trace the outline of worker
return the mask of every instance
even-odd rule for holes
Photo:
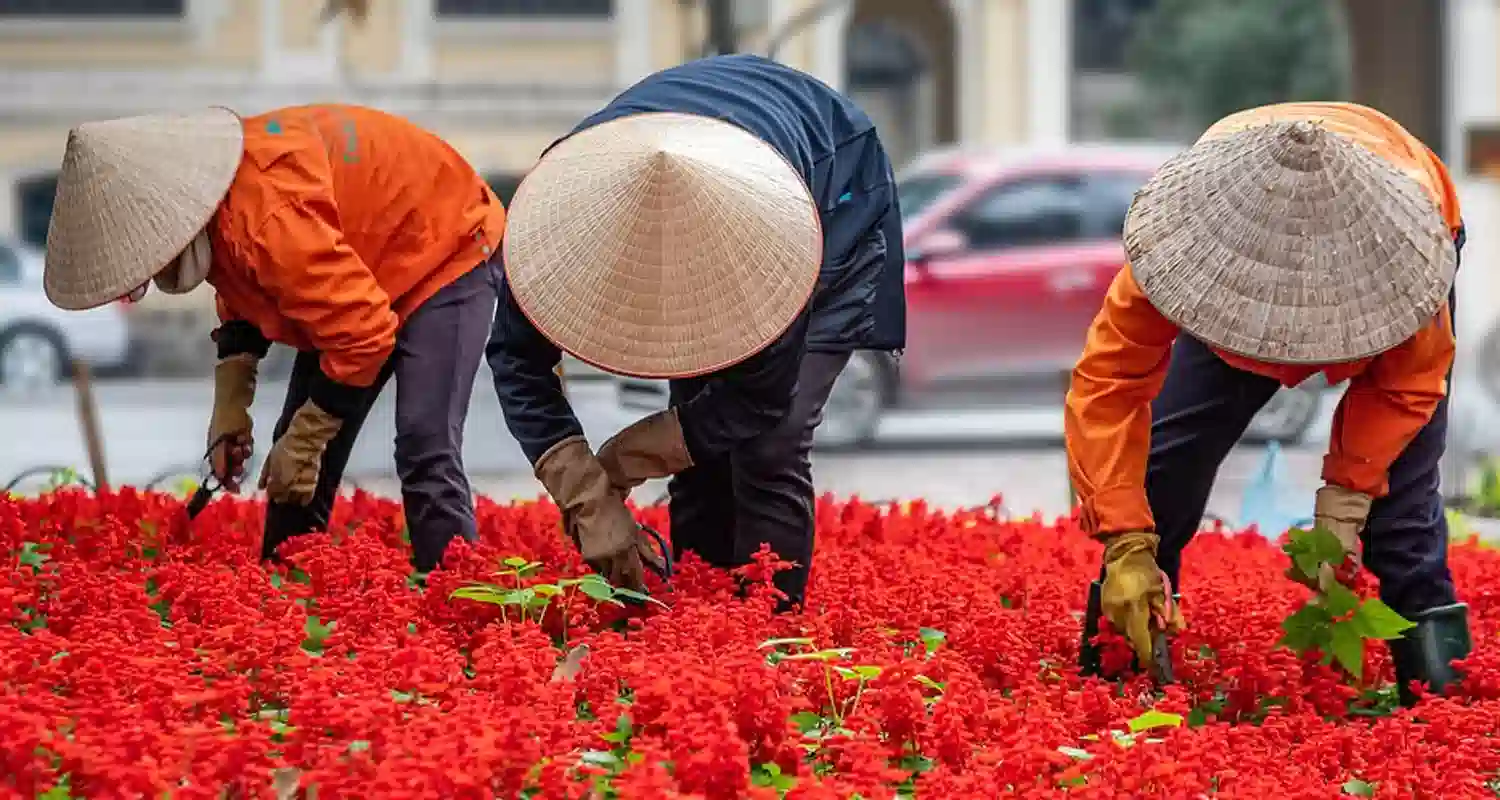
[[[1382,600],[1416,625],[1390,647],[1404,702],[1413,702],[1412,680],[1440,693],[1457,678],[1451,663],[1470,652],[1467,607],[1458,601],[1447,563],[1448,532],[1438,482],[1447,424],[1447,387],[1455,352],[1452,287],[1464,235],[1456,193],[1446,167],[1424,144],[1377,110],[1346,103],[1294,103],[1244,110],[1217,123],[1192,147],[1166,163],[1136,196],[1124,227],[1127,266],[1118,273],[1090,329],[1084,353],[1072,373],[1065,409],[1066,448],[1084,529],[1105,544],[1102,578],[1092,588],[1081,660],[1086,672],[1097,671],[1099,654],[1091,635],[1101,615],[1130,640],[1141,666],[1158,656],[1151,643],[1184,624],[1177,600],[1182,552],[1198,530],[1218,468],[1259,410],[1277,391],[1322,373],[1331,385],[1349,382],[1335,414],[1312,518],[1341,541],[1345,559],[1304,576],[1294,567],[1288,574],[1318,590],[1349,580],[1361,562],[1378,578]]]
[[[453,536],[475,539],[473,503],[461,460],[463,428],[495,301],[505,211],[496,195],[451,146],[408,121],[368,108],[326,105],[282,109],[244,119],[223,108],[86,123],[70,131],[45,255],[45,290],[51,302],[65,309],[87,309],[123,299],[138,300],[152,288],[179,295],[207,282],[217,293],[215,393],[208,438],[213,475],[237,493],[253,446],[251,414],[259,363],[273,341],[298,349],[283,408],[258,482],[269,498],[261,557],[272,560],[279,545],[294,535],[325,529],[358,432],[388,379],[395,377],[395,455],[416,569],[433,570]]]
[[[646,77],[550,146],[513,196],[504,252],[505,271],[487,355],[506,422],[558,506],[586,561],[615,581],[639,587],[643,568],[656,561],[624,503],[629,490],[648,480],[669,477],[671,536],[675,554],[692,551],[713,567],[746,565],[763,544],[795,567],[775,577],[784,609],[803,603],[813,551],[814,494],[809,457],[812,435],[835,380],[855,349],[894,351],[904,346],[905,321],[901,224],[890,162],[869,118],[849,99],[804,73],[756,55],[728,55],[696,60]],[[670,380],[670,408],[631,424],[593,452],[552,371],[563,351],[614,374]]]

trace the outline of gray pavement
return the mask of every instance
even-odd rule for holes
[[[860,453],[819,453],[814,460],[819,487],[843,495],[857,494],[871,500],[923,497],[941,507],[978,505],[1000,492],[1012,514],[1063,513],[1067,507],[1066,461],[1060,445],[1060,409],[953,413],[931,412],[893,415],[882,427],[879,447]],[[192,473],[202,452],[212,389],[210,380],[100,384],[96,389],[110,479],[116,484],[143,484],[165,472]],[[62,388],[39,397],[0,400],[0,419],[8,436],[0,450],[0,482],[37,465],[71,467],[86,473],[87,460],[71,389]],[[466,466],[480,492],[498,500],[536,497],[542,490],[504,426],[487,372],[482,368],[468,422],[465,452]],[[393,496],[399,488],[392,472],[394,389],[383,394],[362,435],[349,469],[350,484]],[[591,440],[598,444],[636,416],[619,408],[608,383],[576,381],[571,385],[575,407]],[[1235,453],[1223,467],[1209,512],[1231,519],[1238,517],[1243,491],[1260,469],[1265,450],[1246,447]],[[1327,423],[1325,418],[1305,445],[1283,451],[1286,484],[1309,498],[1316,487]],[[284,383],[263,383],[254,411],[259,449],[263,454],[284,393]],[[658,482],[638,489],[637,501],[651,501],[665,490]],[[19,488],[36,488],[45,478],[37,478]]]

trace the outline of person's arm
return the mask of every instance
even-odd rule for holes
[[[220,360],[236,356],[251,355],[257,360],[265,358],[272,344],[255,325],[241,318],[230,309],[221,294],[215,300],[220,325],[211,332],[211,339],[216,344],[217,356]]]
[[[508,287],[508,283],[502,276],[499,286],[497,306],[490,339],[486,348],[486,357],[492,372],[495,388],[507,427],[533,466],[553,447],[566,439],[583,436],[583,430],[569,403],[556,370],[561,360],[561,350],[538,331],[520,309]]]
[[[265,218],[251,246],[252,269],[261,286],[273,297],[279,312],[296,323],[320,355],[320,375],[314,379],[308,396],[312,404],[342,419],[358,405],[363,391],[373,384],[394,349],[398,320],[385,293],[368,267],[343,238],[330,189],[318,189],[290,199]]]
[[[1352,379],[1334,415],[1329,447],[1322,474],[1324,481],[1377,499],[1387,493],[1388,468],[1431,418],[1447,391],[1447,378],[1454,360],[1456,347],[1449,310],[1445,307],[1431,323],[1400,345],[1374,358],[1366,370]]]
[[[1142,294],[1128,265],[1117,275],[1089,331],[1084,352],[1073,371],[1063,416],[1069,472],[1080,502],[1083,526],[1090,535],[1101,536],[1125,532],[1151,532],[1155,527],[1144,487],[1150,439],[1151,403],[1162,387],[1178,328],[1158,312]]]
[[[737,444],[770,431],[783,419],[790,409],[796,392],[809,329],[809,314],[805,310],[782,335],[749,359],[715,374],[701,391],[676,409],[686,448],[694,463],[725,454]]]

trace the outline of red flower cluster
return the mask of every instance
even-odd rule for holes
[[[671,587],[652,585],[659,604],[618,604],[608,587],[587,580],[550,504],[480,505],[481,543],[451,547],[447,566],[423,583],[411,577],[399,505],[362,494],[341,502],[329,533],[289,543],[286,565],[269,570],[256,563],[263,506],[220,500],[188,527],[178,499],[126,490],[100,496],[66,490],[34,500],[0,500],[0,796],[194,798],[315,797],[604,798],[1170,797],[1494,797],[1500,782],[1500,652],[1490,646],[1500,626],[1500,554],[1468,543],[1455,547],[1452,570],[1470,609],[1477,651],[1456,694],[1397,710],[1384,648],[1368,648],[1365,686],[1349,687],[1334,670],[1276,647],[1282,621],[1307,595],[1282,578],[1286,557],[1256,534],[1203,535],[1191,548],[1184,576],[1189,629],[1174,644],[1178,684],[1159,694],[1143,679],[1109,682],[1077,677],[1079,614],[1100,553],[1072,521],[1006,520],[987,509],[943,515],[916,503],[902,507],[826,501],[819,507],[818,556],[806,614],[775,616],[768,576],[779,566],[767,555],[741,575],[758,588],[737,599],[737,579],[687,558]],[[498,585],[490,604],[451,596],[474,581]],[[665,527],[665,511],[649,507],[642,519]]]

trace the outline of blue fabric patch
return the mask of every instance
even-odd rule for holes
[[[852,199],[852,192],[846,192],[839,197],[837,203],[842,204]]]
[[[267,120],[266,127],[266,132],[273,134],[278,134],[282,133],[282,127],[280,122],[276,119]]]

